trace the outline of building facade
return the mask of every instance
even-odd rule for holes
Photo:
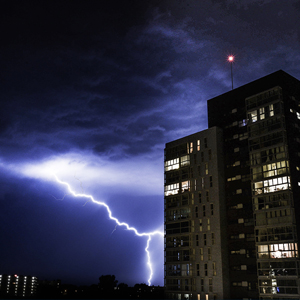
[[[35,295],[37,291],[37,286],[38,284],[37,277],[30,276],[16,275],[11,275],[3,274],[5,275],[0,275],[0,292],[1,298],[18,298],[31,297]]]
[[[167,144],[165,151],[165,226],[166,230],[165,251],[165,275],[168,298],[185,299],[203,299],[207,296],[211,299],[228,298],[228,283],[227,248],[222,246],[226,244],[226,228],[220,225],[226,221],[226,215],[224,191],[223,141],[222,130],[214,127]]]
[[[215,153],[220,156],[217,163],[216,173],[210,174],[210,167],[207,174],[219,182],[221,196],[210,200],[220,203],[216,206],[224,207],[224,215],[215,216],[213,221],[221,228],[225,236],[216,247],[223,251],[222,272],[227,275],[226,281],[229,291],[225,298],[214,285],[209,289],[210,272],[205,273],[206,260],[199,262],[200,287],[197,283],[197,272],[190,274],[192,292],[189,296],[195,299],[220,299],[224,298],[243,299],[299,299],[299,271],[298,238],[300,230],[300,82],[283,71],[279,71],[212,99],[208,100],[208,130],[216,129],[222,137],[217,143],[223,147]],[[178,299],[184,295],[169,288],[168,263],[169,256],[166,245],[166,291],[174,291],[171,296]],[[188,209],[195,210],[197,196],[200,191],[198,185],[190,192],[194,198]],[[197,271],[197,257],[190,256],[190,265]],[[189,217],[192,225],[199,218],[208,218],[198,214],[198,218],[193,213]],[[190,244],[190,253],[199,252],[197,243]],[[201,292],[201,278],[204,278],[204,286],[213,293]],[[190,168],[198,169],[200,163],[191,159]],[[169,171],[165,171],[165,190],[168,185]],[[196,239],[197,233],[190,228],[191,239]],[[195,178],[195,171],[189,173],[191,183]],[[166,230],[166,241],[171,238],[170,231]],[[166,155],[171,146],[173,142],[166,145]],[[165,193],[165,203],[168,204],[169,195]],[[165,156],[165,165],[169,160],[168,155]],[[211,160],[210,165],[216,164],[216,160]],[[168,206],[165,206],[166,217],[168,213]],[[166,229],[170,224],[167,217]],[[217,138],[210,133],[210,139]],[[179,140],[186,142],[187,137]],[[203,132],[195,134],[201,136]]]

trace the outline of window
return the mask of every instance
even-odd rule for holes
[[[197,151],[200,151],[201,147],[200,148],[201,143],[200,145],[200,140],[197,140]]]
[[[212,152],[210,148],[208,151],[209,160],[213,159],[212,158]]]
[[[202,219],[199,219],[199,231],[202,232],[203,228],[203,226]]]
[[[253,123],[257,121],[257,110],[254,110],[248,113],[248,117],[250,122]]]
[[[209,179],[210,181],[210,187],[213,187],[213,182],[212,177],[211,175]]]
[[[200,276],[199,264],[196,265],[197,272],[197,276]]]
[[[165,186],[165,196],[167,196],[177,194],[179,193],[179,183],[174,183],[176,184],[173,184]]]
[[[207,144],[207,138],[204,138],[204,146],[206,149],[208,145]]]
[[[203,234],[204,245],[206,246],[207,242],[207,235],[205,234]]]
[[[203,176],[201,179],[201,188],[203,189],[205,185],[204,178]]]
[[[204,270],[205,276],[208,276],[208,267],[206,262],[204,265]]]
[[[206,201],[209,202],[209,191],[207,189],[206,194]]]
[[[209,278],[209,292],[213,292],[212,279],[213,278]]]
[[[211,233],[211,242],[213,246],[215,243],[215,238],[214,233]]]
[[[211,252],[211,248],[209,247],[207,248],[208,252],[208,260],[211,260],[212,259]]]
[[[290,177],[289,176],[285,176],[283,177],[279,177],[262,181],[254,183],[254,191],[255,195],[258,195],[264,193],[270,193],[278,191],[285,190],[289,189],[290,179]]]
[[[204,162],[204,152],[201,152],[201,162]]]
[[[210,219],[208,217],[207,222],[207,229],[209,232],[210,228]]]
[[[261,120],[265,119],[265,108],[263,107],[259,109],[260,119]]]
[[[243,121],[239,121],[238,125],[239,123],[239,127],[243,127],[247,125],[247,120],[245,119],[241,120]]]
[[[240,165],[240,161],[236,161],[233,165],[233,167],[238,166]]]
[[[199,192],[199,203],[203,202],[202,201],[202,194],[203,193]]]
[[[180,161],[181,167],[187,166],[190,165],[190,156],[188,155],[186,155],[182,157],[181,156]]]
[[[165,171],[171,171],[169,170],[179,169],[179,158],[175,158],[177,159],[168,160],[170,161],[165,161]]]
[[[204,278],[201,278],[201,292],[204,292]]]
[[[196,246],[199,246],[199,237],[200,236],[196,235]]]
[[[193,154],[193,142],[189,142],[191,143],[187,143],[187,153],[191,154],[192,152]]]
[[[239,152],[239,147],[235,148],[234,149],[235,154],[237,152]]]
[[[269,107],[269,115],[270,117],[274,116],[274,108],[273,104],[270,104]]]
[[[205,205],[203,205],[203,216],[207,215],[206,214]]]
[[[204,257],[203,252],[203,248],[200,248],[200,260],[203,261]]]
[[[213,262],[212,265],[213,272],[213,276],[216,276],[216,262]]]
[[[184,181],[181,183],[182,191],[183,192],[190,191],[190,181]]]
[[[211,214],[213,217],[214,211],[213,212],[214,208],[213,204],[210,204]]]
[[[205,174],[208,175],[208,163],[205,163]]]
[[[236,194],[241,194],[242,193],[242,189],[238,189],[237,191],[236,189]]]
[[[198,218],[198,206],[196,206],[195,209],[195,217]]]

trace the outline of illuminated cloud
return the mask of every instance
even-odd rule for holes
[[[150,160],[145,157],[138,157],[116,161],[111,161],[92,154],[82,153],[70,153],[56,156],[44,160],[19,164],[1,165],[24,176],[41,180],[54,181],[54,174],[65,180],[72,183],[78,185],[78,180],[82,181],[87,189],[97,185],[97,190],[106,190],[113,188],[117,192],[135,193],[135,195],[161,195],[162,189],[163,173],[161,172],[162,164],[161,158],[152,159]]]

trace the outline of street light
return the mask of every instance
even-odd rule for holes
[[[231,66],[231,75],[232,87],[232,91],[233,89],[233,74],[232,65],[234,61],[234,56],[233,55],[229,55],[227,59],[228,63],[229,62]]]

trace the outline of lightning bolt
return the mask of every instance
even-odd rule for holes
[[[92,195],[88,195],[83,193],[76,193],[67,182],[61,181],[54,173],[54,176],[57,182],[67,187],[68,193],[63,198],[67,195],[72,195],[75,197],[79,197],[89,199],[84,205],[88,202],[90,201],[106,208],[109,218],[115,222],[116,226],[113,232],[115,231],[117,226],[122,226],[126,228],[127,230],[132,231],[138,236],[141,237],[148,237],[147,242],[145,249],[145,250],[147,257],[147,264],[149,268],[150,272],[148,280],[148,285],[150,286],[153,275],[153,271],[149,249],[151,238],[151,237],[155,235],[159,235],[163,236],[164,234],[163,232],[159,231],[155,231],[147,233],[144,232],[140,233],[136,228],[132,227],[127,223],[123,222],[121,222],[115,217],[113,217],[112,213],[109,207],[106,203],[97,200],[96,201]]]

